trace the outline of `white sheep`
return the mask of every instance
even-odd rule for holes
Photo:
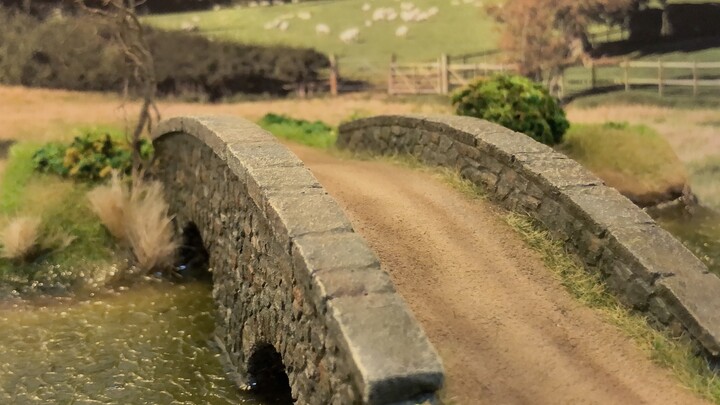
[[[397,12],[393,9],[388,9],[385,17],[387,21],[394,21],[398,16]]]
[[[426,11],[427,12],[421,12],[417,14],[413,20],[413,21],[417,22],[421,22],[425,21],[430,18],[430,14]]]
[[[262,7],[267,7],[271,5],[270,1],[264,0],[261,1],[257,4]]]
[[[362,7],[361,6],[362,11],[364,11],[366,12],[370,10],[372,6],[368,3],[364,3]]]
[[[358,40],[359,36],[359,29],[355,27],[344,30],[339,36],[340,40],[346,43],[356,42]]]
[[[252,1],[248,3],[248,7],[257,7],[259,5],[257,1]]]
[[[299,12],[297,13],[297,17],[302,20],[308,20],[312,18],[312,14],[309,12],[305,11],[303,12]]]
[[[401,4],[401,10],[406,11],[407,11],[411,10],[415,8],[414,4],[410,2],[404,2],[402,3]]]
[[[403,25],[401,26],[400,26],[396,29],[395,34],[398,37],[405,37],[407,34],[409,30],[407,26]]]
[[[401,19],[406,22],[412,21],[416,20],[417,16],[421,13],[418,9],[413,9],[411,10],[407,10],[401,11],[400,16]]]
[[[375,21],[380,21],[384,19],[385,17],[385,9],[381,8],[375,9],[372,15],[372,20]]]
[[[269,30],[274,29],[278,27],[280,23],[280,20],[276,19],[275,19],[264,24],[264,29]]]
[[[287,28],[288,30],[290,24],[289,21],[285,20],[284,20],[279,23],[278,28],[281,31],[287,31]]]
[[[200,20],[201,19],[197,16],[193,16],[191,19],[192,22],[194,23],[198,23]]]
[[[431,17],[438,14],[439,10],[439,8],[434,6],[432,7],[425,12]]]
[[[317,35],[326,35],[330,34],[330,28],[328,25],[324,24],[317,24],[315,27],[315,31]]]
[[[370,20],[365,20],[365,26],[367,27],[371,27],[373,24],[374,23]]]
[[[198,26],[190,22],[189,22],[186,21],[181,23],[180,28],[181,30],[189,32],[194,32],[199,30]]]

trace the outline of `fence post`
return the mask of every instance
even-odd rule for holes
[[[393,95],[394,93],[393,85],[394,83],[394,75],[396,60],[396,56],[393,52],[393,54],[391,54],[391,58],[389,67],[388,82],[388,94]]]
[[[692,71],[693,75],[693,97],[697,97],[698,89],[698,85],[697,64],[697,60],[693,60],[693,67]]]
[[[339,76],[338,63],[337,58],[335,54],[331,54],[329,58],[330,60],[330,92],[332,96],[338,96],[338,86]]]
[[[593,91],[596,87],[597,83],[597,75],[596,66],[593,60],[590,61],[591,75],[591,88]]]
[[[658,93],[660,97],[663,97],[663,71],[662,60],[658,59]]]
[[[623,64],[624,70],[624,84],[625,90],[627,93],[630,89],[629,76],[629,60],[627,59],[626,58]]]
[[[448,60],[448,55],[443,53],[440,57],[440,67],[441,89],[441,94],[449,94],[449,79]]]

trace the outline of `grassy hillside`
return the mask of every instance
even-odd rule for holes
[[[479,5],[497,1],[458,0],[456,6],[452,0],[413,0],[413,4],[424,11],[436,6],[439,10],[437,14],[422,22],[403,22],[399,16],[393,21],[375,21],[369,28],[364,23],[372,20],[373,10],[382,7],[391,7],[400,12],[401,2],[394,0],[342,0],[338,1],[318,1],[269,7],[226,9],[215,11],[172,14],[147,17],[146,22],[165,29],[180,29],[183,24],[195,24],[201,33],[213,37],[250,43],[273,44],[282,44],[313,47],[323,52],[337,54],[340,58],[342,72],[367,77],[384,76],[392,54],[397,53],[399,60],[415,61],[434,60],[442,53],[453,55],[495,49],[497,36],[493,22]],[[350,44],[343,43],[339,38],[340,32],[356,26],[360,31],[358,41]],[[286,15],[289,26],[285,32],[278,29],[264,29],[265,24]],[[316,24],[326,24],[331,32],[327,35],[318,35],[315,31]],[[403,25],[408,27],[407,37],[402,38],[395,35],[396,29]],[[304,20],[298,17],[299,12],[310,12],[310,19]],[[361,10],[365,2],[372,6],[369,11]]]

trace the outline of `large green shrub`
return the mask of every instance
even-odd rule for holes
[[[192,98],[214,101],[240,93],[284,95],[290,92],[298,84],[315,81],[322,69],[329,65],[327,57],[316,50],[283,46],[258,46],[211,40],[196,34],[178,31],[163,31],[147,28],[147,39],[155,59],[155,71],[160,95],[179,95]],[[25,15],[4,11],[0,6],[0,83],[33,87],[58,88],[73,90],[121,91],[127,74],[127,68],[122,51],[111,40],[111,31],[103,21],[89,16],[41,20]]]
[[[34,168],[38,171],[88,181],[96,181],[107,178],[114,171],[124,174],[129,175],[132,167],[132,153],[127,143],[115,140],[108,134],[89,132],[75,138],[69,145],[58,143],[49,143],[40,148],[32,157]],[[147,160],[152,156],[152,147],[148,141],[142,139],[140,148],[142,157]]]
[[[457,114],[476,117],[497,123],[513,130],[527,134],[536,140],[548,145],[553,145],[561,142],[563,136],[569,127],[569,123],[562,108],[557,99],[551,96],[545,87],[526,78],[519,76],[500,75],[487,79],[481,79],[462,89],[453,95],[452,102],[456,109]]]

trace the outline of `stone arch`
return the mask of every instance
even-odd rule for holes
[[[213,275],[213,293],[217,306],[217,340],[226,353],[240,384],[247,384],[253,357],[261,345],[271,345],[279,355],[286,370],[293,397],[301,404],[375,404],[418,403],[434,398],[443,381],[443,371],[439,358],[382,269],[377,258],[360,236],[355,233],[344,213],[297,157],[276,141],[272,135],[244,119],[224,117],[181,117],[161,122],[153,133],[159,179],[164,185],[172,213],[180,224],[195,223],[202,236]]]

